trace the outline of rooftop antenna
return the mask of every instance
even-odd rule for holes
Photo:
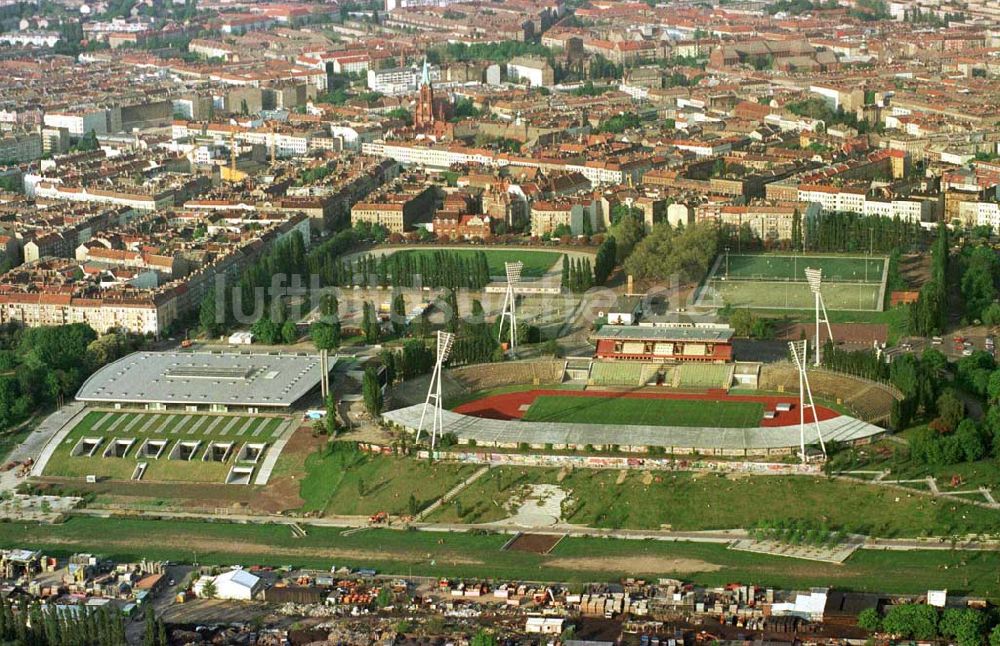
[[[829,338],[832,343],[833,339],[832,332],[821,291],[822,275],[822,269],[805,268],[804,272],[808,284],[815,297],[815,340],[816,356],[814,366],[819,367],[821,362],[820,324],[825,323]]]
[[[806,339],[788,342],[792,357],[799,375],[800,447],[800,455],[802,462],[806,463],[805,440],[805,408],[811,408],[813,415],[813,421],[824,457],[827,457],[825,445],[818,422],[815,406],[806,370],[808,363],[807,359],[808,341]]]
[[[507,283],[498,334],[498,341],[502,341],[503,335],[504,319],[509,319],[510,335],[509,351],[513,355],[516,351],[517,328],[515,287],[520,281],[524,262],[517,261],[505,263]]]
[[[419,441],[424,425],[425,417],[432,400],[434,409],[432,414],[431,451],[432,457],[436,444],[436,439],[443,431],[443,420],[441,403],[442,399],[442,389],[441,380],[443,363],[449,358],[455,335],[449,332],[438,331],[436,357],[426,398],[416,436],[416,441]]]

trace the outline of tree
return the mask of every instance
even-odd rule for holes
[[[616,240],[616,251],[615,260],[616,264],[622,264],[630,255],[634,248],[645,235],[645,225],[638,209],[627,210],[627,215],[623,215],[611,228],[611,236]]]
[[[367,411],[373,417],[378,417],[382,411],[383,405],[383,396],[378,374],[376,370],[373,366],[369,365],[364,369],[362,388],[363,400]]]
[[[680,276],[682,280],[703,276],[716,255],[718,244],[718,239],[714,226],[709,223],[697,223],[677,231],[664,221],[653,227],[652,232],[640,242],[625,262],[625,271],[639,279],[665,281],[675,274]]]
[[[75,150],[80,151],[90,151],[97,150],[99,146],[95,130],[92,129],[84,134],[76,145]]]
[[[279,339],[280,333],[280,329],[278,325],[267,316],[261,316],[251,327],[251,332],[257,340],[266,345],[275,345]]]
[[[614,268],[616,262],[617,248],[617,242],[613,236],[608,236],[600,246],[595,257],[594,268],[594,285],[604,285],[607,281]]]
[[[326,293],[321,297],[320,306],[320,312],[321,316],[336,319],[339,315],[339,302],[334,293]]]
[[[1000,303],[992,302],[982,311],[981,320],[984,325],[991,326],[995,326],[1000,325]]]
[[[374,306],[371,302],[366,301],[363,305],[362,330],[366,344],[373,345],[379,341],[379,323]]]
[[[469,642],[470,646],[498,646],[498,641],[494,634],[483,628],[481,628],[473,638]]]
[[[393,298],[391,309],[391,320],[394,333],[397,336],[402,336],[406,328],[406,307],[404,295],[398,291]]]
[[[890,607],[883,621],[883,629],[887,632],[905,638],[913,638],[921,640],[930,640],[936,638],[938,634],[937,627],[938,614],[934,607],[922,604],[899,604]]]
[[[340,323],[329,323],[322,321],[317,321],[310,326],[309,330],[310,338],[318,350],[333,350],[339,347],[341,340],[341,327]]]
[[[733,330],[736,337],[748,337],[750,336],[757,317],[750,308],[737,308],[729,317],[729,323]]]
[[[859,613],[857,621],[859,627],[869,632],[876,632],[880,630],[881,626],[881,618],[878,612],[875,608],[867,608]]]
[[[203,598],[207,598],[211,599],[216,597],[218,593],[216,585],[214,579],[208,579],[203,585],[201,589],[201,595]]]
[[[289,319],[283,323],[280,330],[282,343],[289,345],[293,344],[297,341],[299,336],[297,327],[294,321]]]
[[[380,608],[385,608],[392,604],[392,595],[390,590],[387,586],[383,586],[380,590],[376,598],[376,605]]]
[[[957,646],[981,646],[989,626],[989,619],[986,614],[973,608],[949,608],[943,612],[939,625],[939,630],[942,636],[954,639]]]
[[[1000,646],[1000,624],[999,624],[993,628],[989,635],[989,646]]]
[[[796,208],[793,213],[792,224],[791,239],[792,251],[803,251],[803,243],[802,220],[800,211]]]
[[[938,418],[946,432],[950,432],[954,430],[963,419],[965,414],[965,405],[952,389],[948,389],[940,396],[937,401]]]
[[[958,425],[956,429],[954,438],[957,445],[961,450],[965,461],[970,462],[976,461],[985,457],[987,453],[987,439],[975,421],[968,419],[963,419]]]

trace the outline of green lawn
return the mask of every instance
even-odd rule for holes
[[[796,255],[762,254],[741,255],[729,253],[728,258],[723,254],[717,276],[728,276],[730,280],[744,279],[804,281],[804,269],[808,267],[822,270],[824,280],[835,282],[847,281],[852,282],[863,281],[873,283],[880,283],[887,258],[842,257],[819,255]]]
[[[884,440],[871,446],[861,447],[852,451],[848,449],[836,455],[831,466],[836,470],[889,470],[888,480],[908,480],[934,476],[937,480],[938,486],[943,492],[975,490],[980,487],[990,488],[996,496],[1000,496],[1000,462],[993,458],[948,465],[927,465],[910,459],[907,450],[898,444]],[[919,426],[905,430],[901,435],[905,438],[918,430]],[[927,486],[916,483],[910,483],[906,486],[927,489]],[[952,479],[957,476],[956,487],[951,487]],[[983,497],[979,495],[973,498],[982,501]]]
[[[521,261],[524,265],[522,272],[523,277],[541,277],[558,262],[561,262],[562,254],[558,252],[513,249],[507,250],[490,249],[486,250],[471,249],[453,250],[407,250],[397,251],[396,254],[403,254],[422,255],[426,257],[432,257],[434,253],[444,251],[457,257],[471,260],[480,252],[485,253],[491,276],[497,277],[505,275],[505,262],[512,262]]]
[[[574,524],[609,528],[654,529],[666,526],[683,531],[748,528],[760,521],[800,520],[829,528],[879,537],[909,537],[997,532],[1000,528],[1000,512],[969,505],[940,502],[925,496],[908,495],[882,487],[818,477],[790,476],[759,476],[740,478],[685,472],[629,472],[619,484],[620,471],[579,469],[559,477],[559,469],[502,467],[493,470],[463,491],[457,498],[457,504],[448,505],[435,512],[431,520],[443,522],[491,522],[508,517],[505,507],[511,499],[522,498],[527,484],[558,484],[570,494],[571,501],[563,506],[563,519]]]
[[[418,507],[422,508],[440,497],[475,471],[476,466],[441,463],[429,464],[411,457],[372,456],[359,451],[347,443],[333,442],[311,455],[305,460],[306,474],[300,485],[299,495],[305,502],[300,511],[328,515],[370,515],[381,510],[395,514],[410,514],[409,503],[411,493],[415,497]]]
[[[763,415],[763,404],[756,402],[709,402],[698,400],[651,399],[620,397],[582,397],[545,395],[538,397],[522,418],[527,421],[538,422],[547,421],[572,423],[707,427],[744,428],[757,427]]]
[[[284,418],[174,413],[132,413],[91,411],[74,427],[56,450],[46,465],[44,475],[59,477],[84,477],[88,475],[120,480],[129,480],[138,462],[145,461],[148,466],[143,481],[188,482],[223,482],[241,445],[247,442],[273,442],[283,422]],[[234,442],[232,453],[225,462],[202,461],[203,453],[211,441]],[[179,441],[201,441],[195,456],[191,461],[168,460],[168,454]],[[145,439],[162,439],[168,442],[160,459],[139,459],[138,452]],[[73,456],[72,451],[82,437],[100,437],[105,439],[93,457]],[[135,439],[134,443],[123,458],[103,458],[104,450],[113,439]]]
[[[92,552],[115,560],[132,561],[142,558],[223,565],[240,564],[294,565],[328,570],[331,565],[375,568],[381,572],[401,575],[581,582],[594,581],[619,581],[622,576],[652,577],[673,576],[702,585],[715,586],[738,582],[788,589],[829,586],[850,590],[919,594],[930,588],[946,588],[958,595],[968,594],[1000,599],[1000,552],[913,551],[909,552],[859,551],[844,565],[814,563],[728,550],[722,545],[595,538],[564,538],[549,556],[499,550],[510,536],[371,530],[345,535],[335,528],[307,527],[308,536],[295,539],[287,526],[73,517],[62,525],[44,526],[21,523],[0,523],[0,548],[37,548],[52,556],[67,556],[76,552]]]

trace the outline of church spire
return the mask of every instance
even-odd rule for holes
[[[431,81],[430,80],[430,75],[428,63],[426,56],[425,55],[423,62],[422,74],[420,86],[429,86]]]

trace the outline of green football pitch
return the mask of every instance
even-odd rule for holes
[[[702,304],[715,300],[722,304],[727,304],[737,307],[750,307],[764,309],[811,309],[814,305],[814,296],[806,283],[789,281],[737,280],[724,280],[716,279],[709,283],[706,298]],[[880,292],[880,285],[869,283],[831,283],[823,284],[822,293],[826,307],[830,310],[879,311],[881,307]]]
[[[788,255],[747,255],[723,254],[716,271],[715,278],[725,277],[729,280],[778,280],[805,281],[804,268],[822,269],[824,280],[834,282],[857,282],[880,283],[886,259],[882,257],[873,258]]]
[[[545,395],[536,398],[523,417],[524,421],[541,422],[557,422],[591,424],[613,424],[692,427],[748,428],[758,426],[763,416],[763,404],[758,402],[728,402],[699,400],[620,397],[588,397]]]

